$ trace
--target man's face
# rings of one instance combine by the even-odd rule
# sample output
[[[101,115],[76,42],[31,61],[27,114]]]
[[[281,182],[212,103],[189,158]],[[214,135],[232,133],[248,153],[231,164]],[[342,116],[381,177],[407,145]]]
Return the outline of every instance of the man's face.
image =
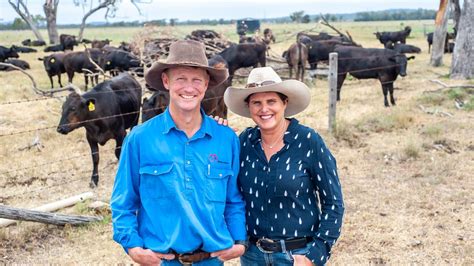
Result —
[[[200,108],[200,105],[208,86],[209,80],[209,76],[205,70],[201,68],[189,67],[176,67],[167,70],[162,75],[164,87],[169,90],[170,96],[170,105],[171,107],[181,111],[192,111]]]

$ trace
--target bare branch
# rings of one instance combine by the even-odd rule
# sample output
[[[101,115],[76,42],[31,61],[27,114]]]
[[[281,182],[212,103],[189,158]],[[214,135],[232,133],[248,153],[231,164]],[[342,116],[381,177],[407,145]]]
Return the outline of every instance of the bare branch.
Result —
[[[11,67],[22,72],[24,74],[30,79],[33,85],[32,90],[37,94],[43,96],[53,96],[54,93],[65,91],[73,91],[80,92],[80,89],[72,84],[68,84],[68,85],[62,88],[54,89],[48,90],[50,91],[45,91],[38,88],[35,79],[28,73],[22,69],[14,65],[0,62],[0,66],[4,66]]]

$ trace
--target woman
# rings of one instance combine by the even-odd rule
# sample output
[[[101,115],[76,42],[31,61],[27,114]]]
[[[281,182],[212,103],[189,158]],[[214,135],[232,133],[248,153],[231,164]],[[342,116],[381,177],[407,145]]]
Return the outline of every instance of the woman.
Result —
[[[336,169],[336,161],[325,145],[321,137],[312,129],[302,125],[294,118],[286,118],[297,114],[302,111],[309,105],[311,96],[308,87],[303,83],[296,80],[283,81],[271,67],[254,68],[250,74],[245,88],[228,87],[224,95],[224,100],[229,109],[239,115],[250,118],[256,123],[255,127],[247,129],[240,134],[241,148],[241,166],[238,178],[240,188],[246,202],[246,219],[250,245],[247,251],[241,258],[241,265],[323,265],[330,256],[330,249],[339,236],[344,209],[341,188]]]

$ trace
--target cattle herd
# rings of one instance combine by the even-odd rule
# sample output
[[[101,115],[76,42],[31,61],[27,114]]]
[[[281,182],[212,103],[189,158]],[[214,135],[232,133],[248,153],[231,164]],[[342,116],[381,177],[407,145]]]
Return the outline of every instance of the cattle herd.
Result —
[[[139,53],[133,45],[123,42],[117,47],[110,45],[110,40],[92,40],[83,39],[79,43],[73,35],[61,34],[59,44],[45,47],[43,51],[52,53],[37,59],[43,62],[44,68],[50,80],[51,88],[54,88],[53,77],[57,76],[59,86],[63,87],[60,74],[67,73],[68,82],[72,84],[75,73],[84,73],[86,93],[73,92],[68,95],[62,107],[62,114],[57,130],[60,134],[67,134],[78,127],[86,128],[86,135],[92,154],[93,166],[91,186],[97,186],[99,178],[98,167],[99,158],[98,144],[103,145],[110,139],[115,139],[116,143],[115,156],[119,158],[121,145],[127,130],[138,124],[140,108],[143,123],[164,111],[169,102],[169,95],[162,91],[157,91],[144,84],[153,94],[149,97],[144,97],[142,102],[142,87],[132,74],[142,77],[144,66],[150,67],[151,62],[143,59],[142,55],[147,53]],[[306,65],[308,62],[310,76],[314,76],[318,63],[328,61],[330,52],[338,52],[337,100],[340,100],[340,91],[348,73],[358,79],[378,79],[381,83],[385,106],[395,105],[393,82],[400,76],[406,76],[407,62],[415,56],[406,57],[406,53],[421,53],[421,48],[405,43],[412,30],[408,25],[404,30],[393,32],[375,32],[375,36],[386,48],[364,48],[343,34],[336,36],[325,33],[311,34],[304,32],[298,33],[295,41],[282,55],[288,64],[290,79],[294,74],[297,79],[304,81]],[[265,29],[263,38],[240,36],[239,43],[217,42],[222,35],[210,30],[201,30],[193,31],[190,37],[199,40],[213,40],[205,44],[210,66],[229,69],[229,79],[219,87],[206,93],[202,106],[206,113],[226,118],[227,110],[222,97],[226,88],[232,85],[234,74],[239,68],[265,66],[270,44],[276,40],[271,29]],[[20,53],[34,53],[38,50],[24,46],[46,46],[45,42],[23,40],[22,46],[13,45],[9,48],[0,45],[0,62],[9,63],[22,69],[29,69],[30,65],[25,60],[18,59]],[[148,53],[149,59],[156,60],[167,52],[162,46],[163,51]],[[452,44],[449,40],[454,38],[454,34],[447,34],[445,48],[446,52],[452,51]],[[100,72],[108,72],[112,78],[99,83],[98,78]],[[74,52],[74,47],[83,44],[85,49]],[[16,69],[9,67],[0,66],[0,70],[7,71]],[[430,33],[427,39],[430,48],[433,35]],[[89,80],[93,88],[88,92]]]

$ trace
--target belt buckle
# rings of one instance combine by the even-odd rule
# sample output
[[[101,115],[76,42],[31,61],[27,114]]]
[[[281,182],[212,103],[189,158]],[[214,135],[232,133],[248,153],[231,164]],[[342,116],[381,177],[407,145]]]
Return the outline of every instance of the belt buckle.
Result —
[[[183,261],[182,255],[187,255],[185,254],[181,254],[177,256],[178,261],[183,265],[186,266],[192,266],[193,263],[188,261]]]
[[[267,253],[268,254],[273,253],[273,251],[269,251],[264,249],[261,245],[261,241],[264,240],[272,243],[275,242],[271,239],[267,239],[269,238],[261,237],[263,238],[258,239],[256,243],[257,248],[263,253]]]

